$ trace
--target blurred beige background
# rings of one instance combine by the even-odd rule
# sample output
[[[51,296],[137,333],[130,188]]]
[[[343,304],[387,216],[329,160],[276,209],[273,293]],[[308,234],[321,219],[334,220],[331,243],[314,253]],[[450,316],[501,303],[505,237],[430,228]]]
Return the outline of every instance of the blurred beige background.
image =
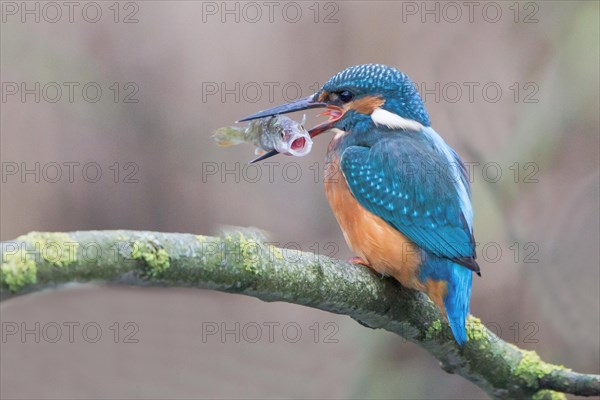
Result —
[[[305,159],[276,158],[273,165],[249,169],[244,164],[253,157],[252,146],[218,149],[209,137],[212,131],[254,111],[310,94],[333,74],[350,65],[372,62],[390,64],[408,73],[423,91],[434,128],[473,166],[475,221],[483,278],[475,279],[471,310],[506,340],[539,352],[543,358],[583,372],[600,373],[599,172],[599,2],[591,1],[482,3],[470,11],[464,3],[371,1],[273,3],[158,1],[76,3],[71,17],[67,7],[27,1],[29,14],[23,11],[24,3],[3,1],[0,35],[2,96],[0,125],[2,170],[0,239],[7,240],[33,230],[140,229],[214,234],[221,224],[260,227],[280,244],[344,258],[351,256],[323,194],[323,160],[328,138],[321,136]],[[1,322],[19,325],[49,327],[37,344],[34,335],[5,337],[0,346],[0,397],[28,399],[67,398],[482,398],[485,394],[472,384],[442,371],[431,355],[393,335],[364,328],[348,318],[283,303],[268,304],[247,297],[196,290],[97,288],[87,287],[17,298],[0,304]],[[207,323],[235,327],[236,322],[243,326],[296,323],[303,331],[295,344],[276,329],[272,344],[264,334],[258,342],[216,335],[205,338]],[[71,344],[64,323],[100,325],[102,338],[91,344],[78,329]],[[50,343],[52,322],[62,326],[62,339]],[[135,329],[136,343],[124,343],[124,337]],[[317,123],[316,112],[308,112],[309,122]],[[337,343],[323,340],[332,331]]]

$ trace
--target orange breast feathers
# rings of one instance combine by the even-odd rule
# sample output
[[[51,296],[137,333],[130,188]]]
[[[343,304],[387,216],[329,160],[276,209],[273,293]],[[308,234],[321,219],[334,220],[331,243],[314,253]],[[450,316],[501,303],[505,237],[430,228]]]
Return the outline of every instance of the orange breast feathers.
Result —
[[[427,289],[418,279],[419,267],[421,263],[420,252],[416,245],[397,230],[382,219],[364,208],[354,197],[349,189],[339,165],[339,156],[330,153],[328,168],[330,173],[326,174],[325,185],[326,194],[331,208],[342,230],[348,246],[377,272],[391,276],[398,280],[403,286],[423,291]]]

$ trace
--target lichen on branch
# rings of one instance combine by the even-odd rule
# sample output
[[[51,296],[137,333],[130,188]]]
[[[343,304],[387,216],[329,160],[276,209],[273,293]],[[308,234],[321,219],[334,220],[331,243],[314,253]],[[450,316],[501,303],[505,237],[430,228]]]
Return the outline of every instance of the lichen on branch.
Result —
[[[384,279],[364,267],[318,255],[271,246],[261,232],[239,228],[232,228],[215,237],[189,234],[136,231],[89,231],[62,233],[31,233],[1,244],[0,299],[5,300],[14,296],[70,282],[111,282],[141,286],[195,287],[249,295],[267,301],[284,301],[349,316],[368,327],[384,329],[402,336],[424,348],[437,358],[445,371],[460,375],[479,386],[493,398],[511,398],[552,399],[565,398],[562,392],[587,396],[600,395],[600,376],[576,373],[563,367],[546,363],[534,352],[522,350],[502,340],[484,326],[479,319],[469,316],[467,323],[468,343],[461,348],[456,344],[447,323],[429,299],[421,293],[404,288],[392,279]]]

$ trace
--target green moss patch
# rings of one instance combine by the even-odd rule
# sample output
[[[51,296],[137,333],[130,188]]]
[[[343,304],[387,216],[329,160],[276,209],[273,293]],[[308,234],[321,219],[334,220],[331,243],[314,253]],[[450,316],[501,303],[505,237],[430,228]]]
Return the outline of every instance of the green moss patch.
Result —
[[[442,330],[442,323],[439,319],[434,321],[433,322],[427,329],[425,336],[426,340],[432,340],[440,337]]]
[[[549,390],[541,390],[534,394],[532,398],[534,400],[567,400],[566,396],[562,393],[557,392]]]
[[[148,241],[134,241],[131,256],[132,259],[143,260],[149,268],[148,269],[148,275],[151,277],[158,277],[170,268],[170,257],[167,251],[162,247],[155,243]]]
[[[521,359],[514,373],[530,385],[530,386],[535,387],[540,379],[556,370],[564,369],[564,367],[557,366],[546,363],[542,361],[535,351],[524,351]]]
[[[19,249],[16,253],[5,253],[0,268],[0,283],[7,286],[9,290],[16,292],[23,288],[24,286],[37,283],[37,268],[34,260],[23,249]]]
[[[489,340],[488,333],[487,329],[480,319],[470,315],[467,318],[466,324],[467,336],[469,341],[480,341],[485,342]]]
[[[54,233],[32,232],[19,237],[15,241],[21,241],[31,246],[31,250],[35,250],[45,261],[54,266],[59,267],[64,267],[76,261],[79,243],[71,238],[67,233]]]

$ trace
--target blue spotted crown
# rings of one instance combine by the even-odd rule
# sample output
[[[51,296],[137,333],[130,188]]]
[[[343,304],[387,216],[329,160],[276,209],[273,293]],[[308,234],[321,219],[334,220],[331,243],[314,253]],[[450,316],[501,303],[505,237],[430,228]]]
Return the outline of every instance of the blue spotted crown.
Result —
[[[386,101],[384,109],[395,113],[404,118],[415,120],[425,126],[430,126],[429,117],[417,88],[408,76],[395,68],[380,64],[365,64],[350,67],[338,73],[323,85],[323,89],[329,92],[333,92],[347,89],[355,92],[357,96],[372,95],[381,95]]]

